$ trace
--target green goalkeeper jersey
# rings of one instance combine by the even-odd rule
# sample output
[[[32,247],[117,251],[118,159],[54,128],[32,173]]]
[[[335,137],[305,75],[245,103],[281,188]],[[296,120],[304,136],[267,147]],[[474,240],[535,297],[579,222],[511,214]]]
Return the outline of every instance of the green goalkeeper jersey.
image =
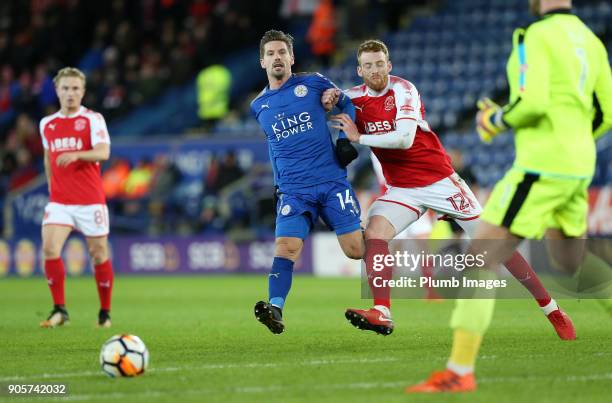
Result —
[[[524,171],[567,177],[590,178],[594,173],[596,157],[595,138],[605,133],[612,125],[612,78],[606,50],[603,44],[581,20],[567,11],[563,10],[548,14],[526,28],[518,28],[513,34],[513,50],[507,65],[507,73],[510,86],[510,103],[504,107],[503,121],[514,129],[516,153],[515,167]]]

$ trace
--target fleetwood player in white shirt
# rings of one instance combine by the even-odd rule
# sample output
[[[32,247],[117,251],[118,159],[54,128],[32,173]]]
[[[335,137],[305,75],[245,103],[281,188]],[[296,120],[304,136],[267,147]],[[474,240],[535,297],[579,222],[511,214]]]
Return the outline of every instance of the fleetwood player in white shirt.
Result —
[[[85,92],[85,75],[77,68],[67,67],[60,70],[54,78],[55,88],[60,104],[60,111],[41,119],[40,132],[44,149],[44,163],[50,198],[45,210],[42,225],[42,237],[45,273],[53,299],[54,306],[49,317],[39,325],[44,328],[59,326],[68,322],[69,318],[65,305],[64,284],[66,274],[60,252],[73,229],[79,231],[85,236],[90,256],[94,266],[94,273],[100,301],[98,327],[110,327],[110,307],[113,282],[113,272],[108,249],[109,217],[100,172],[100,162],[108,159],[110,154],[110,138],[103,116],[82,106],[81,102]]]
[[[425,111],[418,92],[414,85],[406,80],[389,74],[392,68],[387,47],[383,42],[376,40],[367,40],[360,45],[357,52],[358,74],[365,82],[344,92],[351,98],[356,110],[355,122],[343,114],[332,117],[334,127],[344,131],[350,141],[369,146],[380,162],[389,189],[373,203],[368,212],[368,223],[365,231],[366,247],[365,261],[367,274],[374,299],[374,309],[348,309],[345,316],[354,326],[386,335],[392,333],[393,327],[390,310],[390,291],[388,287],[374,287],[373,278],[392,279],[392,267],[387,267],[377,272],[373,271],[373,256],[389,254],[388,242],[418,219],[429,209],[437,213],[440,219],[455,220],[469,236],[473,234],[482,208],[471,190],[453,169],[449,158],[439,140],[425,119]],[[544,289],[536,275],[521,255],[515,252],[505,266],[535,297],[561,338],[575,337],[573,326]],[[456,331],[482,335],[489,324],[490,320],[475,324],[473,310],[493,311],[493,301],[471,299],[458,303],[450,323]],[[461,373],[460,365],[450,366]],[[328,96],[335,90],[331,89],[323,96]]]

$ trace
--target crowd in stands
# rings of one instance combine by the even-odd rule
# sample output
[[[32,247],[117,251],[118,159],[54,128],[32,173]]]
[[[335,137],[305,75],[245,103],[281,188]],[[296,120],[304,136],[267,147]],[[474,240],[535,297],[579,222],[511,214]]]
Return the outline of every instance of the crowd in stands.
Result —
[[[110,121],[158,96],[167,87],[189,81],[202,67],[218,62],[226,53],[242,47],[270,26],[280,24],[279,12],[269,13],[255,2],[236,0],[119,0],[103,1],[73,0],[5,0],[0,3],[0,169],[0,198],[24,179],[15,180],[16,169],[28,171],[32,164],[40,172],[41,149],[31,144],[40,142],[39,138],[33,140],[31,127],[36,138],[38,121],[58,109],[52,78],[58,69],[67,65],[79,67],[87,75],[87,91],[83,102],[85,106],[100,112]],[[281,0],[268,1],[271,10],[280,10]],[[28,153],[19,151],[25,147]]]
[[[153,160],[142,159],[132,166],[129,161],[119,158],[112,158],[103,170],[102,180],[109,207],[115,219],[115,229],[119,232],[145,232],[156,234],[176,230],[180,225],[184,233],[192,233],[222,231],[240,224],[240,217],[233,214],[222,215],[220,199],[224,198],[222,192],[245,176],[245,171],[239,166],[235,153],[231,149],[222,155],[212,155],[201,176],[201,183],[197,184],[195,194],[199,202],[193,209],[185,201],[185,193],[181,186],[182,173],[166,153],[157,154]]]
[[[115,0],[97,2],[85,0],[4,0],[0,5],[0,200],[9,191],[26,182],[34,171],[42,172],[42,150],[37,137],[37,125],[42,117],[55,112],[58,107],[52,78],[59,68],[69,65],[78,67],[87,74],[87,91],[82,104],[101,113],[110,122],[155,99],[167,88],[192,80],[203,68],[220,63],[226,54],[257,45],[257,39],[269,28],[286,29],[296,36],[296,59],[309,67],[314,59],[327,64],[337,49],[339,9],[343,2],[328,0],[268,0],[263,7],[259,2],[244,0]],[[398,10],[405,7],[400,0],[361,0],[356,6],[378,13],[383,20],[396,25],[400,14]],[[234,100],[232,107],[244,107],[244,102]]]
[[[69,65],[78,67],[87,74],[87,91],[82,104],[102,113],[108,122],[117,121],[130,112],[155,102],[168,88],[198,81],[206,88],[203,72],[207,68],[219,66],[228,54],[256,46],[262,33],[271,28],[283,29],[295,36],[296,72],[330,66],[325,72],[342,85],[341,79],[331,74],[332,70],[354,82],[354,51],[340,45],[373,36],[383,37],[394,50],[394,72],[400,74],[415,66],[413,48],[425,52],[434,51],[441,61],[422,63],[426,68],[442,66],[451,54],[438,46],[414,40],[414,31],[422,25],[435,32],[437,25],[429,23],[435,15],[424,14],[414,20],[409,28],[394,34],[406,20],[407,10],[426,5],[443,19],[446,12],[462,3],[448,0],[355,0],[350,2],[339,0],[268,0],[261,2],[246,0],[2,0],[0,4],[0,209],[7,194],[26,185],[43,172],[43,151],[37,125],[42,117],[55,112],[58,107],[52,78],[59,68]],[[239,167],[232,152],[210,158],[196,193],[189,190],[188,195],[197,194],[197,202],[185,202],[185,193],[181,186],[181,173],[166,154],[133,164],[121,159],[113,159],[103,166],[105,188],[116,223],[127,231],[141,230],[144,224],[150,233],[165,233],[178,223],[188,233],[225,230],[259,222],[270,222],[271,206],[268,181],[259,182],[256,174],[265,167]],[[251,93],[229,100],[229,113],[224,119],[199,114],[207,131],[211,122],[216,125],[216,136],[260,134],[257,125],[248,112],[250,101],[264,85],[265,75],[259,71],[252,75]],[[512,145],[509,136],[501,161],[475,147],[465,160],[476,166],[475,175],[492,174],[482,182],[487,187],[512,159]],[[432,125],[447,104],[426,100]],[[463,133],[446,132],[446,145],[462,148]],[[496,160],[499,170],[479,169],[491,163],[483,157]],[[450,104],[445,87],[441,85],[441,99]],[[227,88],[243,77],[227,77]],[[428,96],[427,85],[419,85],[423,95]],[[232,214],[224,210],[223,203],[232,205]],[[437,83],[440,77],[429,74],[428,79]],[[462,50],[463,43],[458,40],[454,47]],[[473,80],[480,86],[484,81],[479,77]],[[448,127],[460,126],[455,120]],[[505,0],[494,4],[506,6]],[[463,79],[453,83],[465,84]],[[497,27],[487,27],[493,32]]]

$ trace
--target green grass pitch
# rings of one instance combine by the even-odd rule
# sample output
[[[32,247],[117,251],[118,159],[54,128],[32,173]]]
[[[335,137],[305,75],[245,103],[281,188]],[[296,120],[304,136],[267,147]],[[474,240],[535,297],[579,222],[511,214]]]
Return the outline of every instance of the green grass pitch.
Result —
[[[421,380],[433,370],[442,368],[449,353],[451,336],[448,324],[453,302],[429,303],[419,300],[403,300],[394,302],[395,332],[388,338],[355,329],[344,318],[344,308],[369,306],[369,301],[361,300],[359,281],[354,279],[325,279],[297,276],[285,310],[286,332],[276,337],[254,319],[252,309],[255,302],[267,295],[266,277],[117,277],[112,311],[113,329],[95,329],[98,304],[94,282],[91,278],[68,278],[66,286],[71,325],[55,329],[39,329],[38,322],[46,317],[51,305],[50,296],[44,279],[0,279],[0,384],[6,389],[7,383],[64,382],[69,386],[69,401],[102,402],[122,401],[137,402],[274,402],[435,402],[439,401],[464,402],[609,402],[612,379],[612,322],[594,301],[562,300],[562,305],[572,317],[577,328],[578,341],[561,342],[532,300],[498,301],[493,322],[483,344],[477,367],[478,391],[470,394],[435,396],[403,395],[403,387]],[[151,359],[149,371],[142,377],[130,379],[112,379],[103,374],[98,365],[99,348],[106,339],[115,333],[132,333],[141,337],[149,348]],[[20,397],[18,401],[42,401],[50,399]],[[0,401],[16,401],[0,394]]]

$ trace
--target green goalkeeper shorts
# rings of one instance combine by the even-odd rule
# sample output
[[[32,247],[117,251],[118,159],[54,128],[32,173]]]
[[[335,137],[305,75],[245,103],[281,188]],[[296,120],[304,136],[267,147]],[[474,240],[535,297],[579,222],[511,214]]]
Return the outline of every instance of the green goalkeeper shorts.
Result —
[[[506,174],[495,186],[481,216],[483,220],[489,223],[507,228],[514,235],[530,239],[541,239],[548,228],[558,228],[567,236],[576,237],[585,233],[587,229],[588,199],[588,187],[592,178],[570,178],[556,177],[525,172],[512,167]]]

